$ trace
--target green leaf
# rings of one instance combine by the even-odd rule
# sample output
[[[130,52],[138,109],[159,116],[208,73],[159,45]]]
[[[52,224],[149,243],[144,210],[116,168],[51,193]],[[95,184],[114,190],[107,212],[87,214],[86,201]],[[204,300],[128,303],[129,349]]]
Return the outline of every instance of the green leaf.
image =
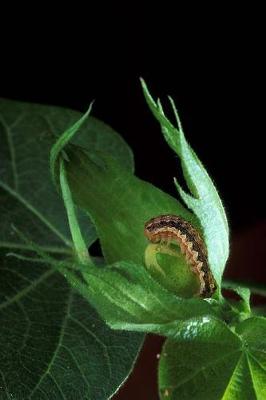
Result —
[[[101,316],[112,328],[156,333],[161,335],[174,337],[178,329],[180,321],[200,315],[215,315],[215,309],[207,301],[200,299],[182,299],[169,292],[154,280],[142,265],[137,265],[131,262],[121,262],[109,266],[106,268],[91,268],[86,275],[87,285],[87,295],[85,295],[98,311]]]
[[[168,339],[163,348],[160,360],[159,371],[159,383],[161,399],[177,400],[201,400],[205,399],[212,400],[240,400],[265,399],[266,393],[266,343],[265,339],[266,319],[262,318],[251,318],[239,324],[234,334],[223,322],[203,316],[184,322],[174,340]]]
[[[224,281],[223,280],[222,285],[223,288],[235,291],[240,297],[242,301],[237,303],[237,307],[238,307],[241,313],[242,310],[242,312],[250,314],[251,310],[250,309],[250,298],[251,292],[249,288],[241,286],[239,284],[232,282],[228,282]]]
[[[56,183],[56,162],[60,152],[65,146],[74,137],[76,132],[80,129],[87,119],[91,111],[92,105],[90,105],[90,106],[86,113],[73,125],[62,134],[52,148],[50,154],[50,168],[52,176],[54,183]]]
[[[142,339],[141,335],[129,333],[112,331],[105,325],[90,305],[70,288],[64,278],[52,269],[47,268],[44,263],[22,261],[11,257],[4,257],[2,249],[0,255],[2,260],[0,268],[1,277],[0,286],[0,324],[1,328],[0,343],[1,362],[0,367],[0,398],[4,400],[13,398],[17,400],[28,399],[34,400],[73,399],[81,399],[100,400],[109,398],[117,389],[125,379],[131,370]]]
[[[193,216],[176,200],[152,185],[137,178],[117,160],[103,153],[98,152],[90,153],[73,147],[65,148],[69,161],[65,163],[69,185],[76,204],[89,214],[95,224],[105,258],[108,263],[124,260],[132,261],[143,265],[145,249],[148,243],[144,235],[144,224],[149,218],[165,213],[181,214],[186,220],[193,220]]]
[[[51,145],[56,139],[55,135],[63,132],[80,118],[80,113],[56,107],[44,106],[0,100],[0,196],[1,228],[0,255],[1,275],[0,288],[1,302],[0,307],[1,329],[0,338],[1,368],[0,399],[59,399],[87,398],[98,400],[107,399],[122,383],[128,376],[140,347],[142,339],[141,335],[111,331],[90,306],[72,290],[61,275],[49,269],[42,263],[30,258],[32,247],[23,240],[23,235],[16,235],[12,224],[39,245],[42,250],[64,255],[68,257],[72,255],[72,244],[64,206],[51,181],[49,167],[49,153]],[[110,154],[114,153],[127,170],[133,171],[133,160],[131,151],[119,135],[106,125],[91,117],[82,126],[79,137],[72,140],[79,145],[92,150],[103,149]],[[79,212],[79,221],[88,247],[96,238],[96,232],[87,215]],[[12,252],[19,253],[22,259],[5,256]]]
[[[207,172],[198,158],[187,142],[185,138],[176,108],[172,99],[170,99],[177,121],[178,128],[174,127],[164,114],[160,101],[156,104],[152,98],[144,81],[142,81],[143,90],[147,103],[156,119],[159,121],[165,139],[169,145],[179,157],[181,160],[183,171],[190,193],[186,193],[176,181],[175,182],[180,195],[185,203],[197,216],[201,226],[208,251],[208,257],[210,266],[217,283],[220,287],[222,274],[229,254],[229,242],[228,238],[229,234],[228,225],[224,209],[221,200],[215,187]]]
[[[249,288],[247,288],[236,286],[234,289],[234,290],[242,299],[244,303],[247,310],[250,311],[250,295],[251,293]]]
[[[61,200],[51,182],[49,167],[49,154],[51,145],[55,140],[57,135],[64,131],[81,117],[80,113],[70,110],[56,107],[37,105],[6,100],[0,100],[0,214],[5,216],[0,220],[1,238],[0,247],[17,248],[25,246],[14,233],[12,229],[12,224],[26,233],[36,242],[50,250],[65,252],[67,247],[71,246],[70,235],[64,208]],[[125,167],[132,171],[133,167],[133,159],[132,152],[119,135],[106,125],[91,116],[83,125],[77,138],[73,138],[74,142],[86,148],[93,149],[103,149],[110,153],[114,153],[119,160],[123,163]],[[89,222],[87,216],[79,215],[79,219],[83,234],[88,245],[96,238],[94,227]]]
[[[246,356],[248,367],[248,382],[244,382],[245,388],[249,382],[252,386],[257,398],[262,400],[266,398],[266,334],[265,336],[266,328],[266,318],[260,317],[253,317],[242,322],[236,327],[236,331],[242,338]]]

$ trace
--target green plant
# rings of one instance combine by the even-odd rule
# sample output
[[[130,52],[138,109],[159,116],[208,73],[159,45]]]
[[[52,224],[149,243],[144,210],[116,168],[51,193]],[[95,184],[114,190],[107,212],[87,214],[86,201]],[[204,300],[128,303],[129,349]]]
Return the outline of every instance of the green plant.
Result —
[[[155,102],[142,81],[145,98],[154,116],[159,122],[166,141],[180,159],[185,179],[190,193],[185,192],[175,179],[177,190],[186,207],[174,198],[134,176],[133,156],[131,150],[119,135],[106,125],[90,116],[90,110],[83,116],[70,110],[1,100],[0,105],[1,162],[0,171],[1,246],[0,327],[1,371],[0,399],[106,399],[112,397],[130,373],[141,346],[144,332],[152,332],[166,337],[159,364],[159,391],[162,399],[266,399],[266,319],[252,312],[249,301],[250,289],[221,281],[229,250],[229,234],[226,216],[219,196],[205,169],[186,140],[172,99],[170,99],[177,121],[176,128],[165,115],[160,101]],[[218,288],[212,298],[181,297],[178,286],[173,291],[165,278],[165,271],[170,267],[172,272],[186,274],[186,264],[176,249],[170,252],[164,246],[151,248],[152,257],[163,271],[162,279],[144,264],[144,255],[148,244],[143,232],[145,221],[161,214],[175,214],[190,222],[203,236],[208,252],[209,265]],[[238,302],[226,301],[221,292],[222,286],[231,287],[241,297]],[[99,237],[104,258],[92,258],[87,250]],[[52,181],[49,174],[48,161],[49,152]]]

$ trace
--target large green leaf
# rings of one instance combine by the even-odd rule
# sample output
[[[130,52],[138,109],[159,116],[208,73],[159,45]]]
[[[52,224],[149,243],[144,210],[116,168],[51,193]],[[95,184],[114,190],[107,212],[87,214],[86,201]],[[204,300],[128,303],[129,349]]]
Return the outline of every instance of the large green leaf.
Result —
[[[106,399],[114,393],[124,380],[132,368],[137,352],[142,340],[139,335],[130,333],[113,331],[104,324],[92,307],[73,290],[68,285],[64,278],[53,270],[46,267],[44,263],[22,261],[12,257],[5,257],[3,248],[0,253],[1,259],[0,272],[1,276],[0,287],[0,352],[1,356],[0,371],[0,400],[9,399],[23,400],[27,399],[36,400],[71,399],[97,400]]]
[[[224,323],[205,316],[192,319],[183,323],[174,339],[168,339],[163,348],[160,360],[159,371],[159,385],[162,399],[177,400],[201,400],[205,399],[212,400],[262,400],[266,398],[266,343],[265,339],[266,323],[266,318],[251,318],[239,324],[236,328],[236,333],[232,332]]]
[[[142,338],[130,333],[112,332],[96,314],[89,304],[74,293],[60,274],[47,269],[44,264],[22,261],[6,256],[9,252],[31,250],[31,246],[22,240],[22,235],[16,235],[11,225],[13,225],[49,252],[71,254],[72,248],[66,214],[62,200],[57,194],[50,177],[49,164],[49,155],[50,147],[58,135],[80,118],[81,114],[73,111],[54,107],[44,106],[0,100],[0,200],[1,260],[1,302],[0,307],[1,329],[0,335],[1,355],[1,385],[0,399],[6,399],[71,399],[78,398],[101,400],[105,399],[115,392],[128,375],[139,350]],[[82,127],[79,138],[74,139],[75,143],[92,150],[101,149],[117,157],[129,171],[133,171],[133,160],[131,151],[119,135],[106,125],[90,117]],[[96,237],[95,230],[88,217],[84,213],[79,215],[83,234],[88,246]]]
[[[208,251],[208,259],[215,279],[219,286],[221,285],[221,278],[229,253],[229,234],[228,223],[222,203],[218,193],[206,170],[194,152],[186,141],[173,100],[170,99],[177,120],[178,128],[175,128],[172,124],[166,117],[162,108],[160,101],[156,104],[149,93],[149,92],[143,80],[142,82],[145,98],[153,114],[160,124],[164,137],[169,145],[180,158],[183,171],[190,193],[186,193],[176,181],[177,188],[181,197],[186,204],[197,216],[203,231],[204,237]]]

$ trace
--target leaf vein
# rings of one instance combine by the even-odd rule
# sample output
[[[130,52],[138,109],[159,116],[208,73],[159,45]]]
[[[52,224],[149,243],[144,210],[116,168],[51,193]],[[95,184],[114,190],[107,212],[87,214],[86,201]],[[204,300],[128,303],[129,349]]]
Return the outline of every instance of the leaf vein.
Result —
[[[12,170],[14,182],[14,187],[16,191],[18,188],[18,178],[16,162],[16,157],[15,150],[13,142],[13,140],[10,128],[7,125],[4,119],[2,118],[0,118],[0,120],[4,127],[6,132],[8,145],[10,153]]]
[[[19,301],[22,297],[26,296],[30,291],[36,288],[36,286],[43,282],[46,279],[55,272],[52,270],[48,270],[37,279],[20,291],[14,296],[5,301],[0,304],[0,310],[1,310],[9,306],[14,303]]]
[[[43,373],[38,382],[33,389],[31,395],[29,396],[29,400],[31,399],[33,395],[36,391],[41,385],[46,375],[48,375],[53,379],[57,386],[58,384],[52,376],[50,371],[58,354],[60,347],[61,347],[64,334],[67,323],[67,318],[69,317],[70,313],[70,308],[72,304],[72,298],[73,296],[71,291],[70,290],[69,295],[66,311],[64,318],[62,322],[61,328],[58,340],[58,343],[50,362],[45,372]],[[63,393],[62,392],[63,398],[65,398]],[[59,387],[60,391],[61,393],[61,389]]]
[[[63,347],[70,355],[75,364],[81,375],[83,379],[83,380],[88,387],[88,393],[89,395],[90,384],[86,376],[80,367],[78,362],[72,351],[68,348],[66,346],[62,345],[62,349]]]
[[[75,323],[83,329],[87,333],[94,338],[95,341],[104,349],[103,353],[105,357],[107,364],[110,378],[112,375],[111,368],[111,364],[109,355],[107,347],[104,342],[103,342],[90,330],[81,322],[79,321],[74,317],[70,315],[69,318]]]
[[[40,214],[38,210],[25,199],[17,192],[4,183],[4,182],[0,181],[0,187],[6,191],[23,205],[33,214],[45,225],[56,235],[68,246],[71,246],[71,243],[59,230],[54,226],[41,214]]]

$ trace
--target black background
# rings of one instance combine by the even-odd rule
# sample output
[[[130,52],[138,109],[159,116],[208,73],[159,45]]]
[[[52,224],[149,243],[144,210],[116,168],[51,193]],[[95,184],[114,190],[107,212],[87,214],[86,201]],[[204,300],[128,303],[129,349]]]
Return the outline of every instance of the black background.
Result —
[[[212,176],[224,201],[233,232],[265,219],[265,212],[263,191],[264,185],[264,94],[265,90],[264,69],[263,34],[260,24],[248,9],[237,10],[213,9],[208,8],[199,15],[195,9],[185,13],[174,9],[163,10],[161,16],[155,18],[140,11],[124,18],[120,15],[116,20],[100,20],[98,14],[91,14],[79,23],[83,10],[73,14],[73,19],[61,20],[51,14],[48,19],[33,18],[30,22],[13,21],[1,38],[2,56],[0,80],[0,96],[27,101],[65,106],[84,111],[92,99],[96,100],[92,113],[111,125],[128,141],[135,153],[137,174],[175,195],[172,176],[180,176],[177,159],[164,142],[158,125],[154,120],[144,101],[139,82],[140,75],[145,79],[153,95],[161,97],[163,102],[168,102],[166,97],[169,93],[176,101],[187,137]]]
[[[57,11],[38,5],[38,9],[31,9],[25,20],[25,10],[10,14],[1,36],[0,95],[12,99],[64,106],[82,111],[86,110],[91,100],[95,99],[93,114],[112,126],[123,136],[133,149],[135,155],[137,175],[174,195],[173,175],[180,179],[181,171],[176,157],[163,140],[159,126],[149,111],[142,94],[139,79],[140,75],[145,79],[153,95],[166,102],[168,93],[175,99],[187,138],[214,180],[225,205],[230,222],[232,242],[232,253],[228,276],[236,279],[263,281],[263,262],[265,258],[266,224],[264,188],[265,184],[265,150],[264,146],[265,124],[265,77],[263,13],[242,4],[228,7],[216,3],[215,8],[206,3],[196,6],[187,2],[188,8],[185,12],[178,2],[173,9],[163,4],[153,4],[149,10],[107,10],[104,4],[100,13],[86,8],[72,9],[66,17],[66,8]],[[148,342],[137,370],[116,399],[156,398],[156,355],[162,342]]]

